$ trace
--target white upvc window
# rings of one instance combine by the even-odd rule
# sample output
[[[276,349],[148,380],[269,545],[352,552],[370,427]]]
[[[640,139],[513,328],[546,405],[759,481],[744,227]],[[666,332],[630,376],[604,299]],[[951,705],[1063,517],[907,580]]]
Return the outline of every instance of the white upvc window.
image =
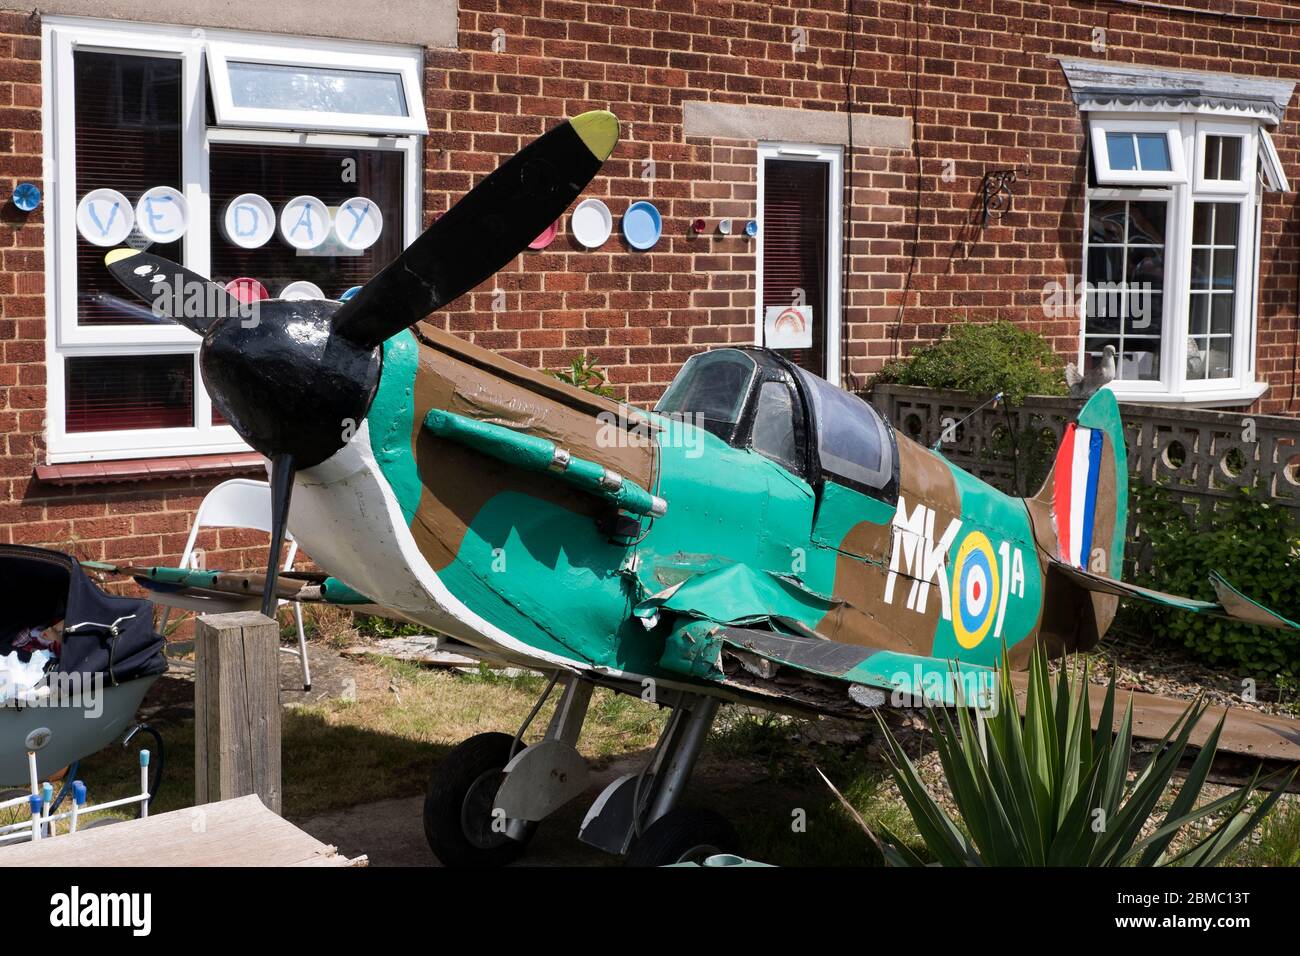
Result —
[[[317,46],[307,47],[278,38],[257,43],[220,41],[208,43],[207,52],[215,117],[217,125],[293,129],[302,128],[304,121],[314,130],[403,134],[428,132],[422,105],[419,58],[349,49],[340,45],[327,49]]]
[[[785,143],[759,143],[757,158],[757,281],[755,325],[755,344],[778,347],[782,341],[799,341],[800,345],[779,349],[798,365],[840,386],[841,382],[841,290],[843,155],[840,147]]]
[[[237,452],[248,448],[212,407],[198,371],[198,335],[156,316],[117,286],[103,265],[103,255],[115,244],[151,250],[228,286],[239,295],[319,294],[334,299],[372,275],[418,234],[420,223],[420,132],[426,131],[418,82],[421,54],[417,48],[266,37],[221,31],[46,17],[42,29],[47,217],[47,446],[49,463]],[[334,222],[341,209],[373,204],[376,233],[364,248],[349,248],[321,221],[312,248],[291,245],[277,220],[290,200],[315,195]],[[326,112],[296,101],[294,129],[255,128],[283,125],[241,113],[235,101],[261,95],[271,113],[288,88],[311,88],[302,71],[324,61],[343,74],[316,74],[334,99],[317,90],[318,103],[346,105],[347,111]],[[219,87],[213,74],[216,47],[229,62],[259,64],[239,81],[245,93],[232,94],[228,69]],[[269,69],[277,62],[292,73],[288,80]],[[216,105],[223,97],[234,107],[223,116]],[[230,234],[232,221],[251,236]],[[135,223],[125,235],[118,235],[127,219]]]
[[[1129,112],[1121,116],[1089,115],[1092,167],[1086,207],[1080,364],[1086,371],[1108,362],[1112,348],[1115,377],[1110,386],[1122,399],[1207,405],[1245,404],[1261,396],[1267,385],[1256,380],[1255,357],[1260,197],[1262,188],[1286,188],[1286,179],[1267,135],[1256,120],[1183,115],[1136,119]],[[1148,139],[1144,161],[1139,135],[1156,136],[1162,128],[1168,150]],[[1144,179],[1145,173],[1168,164],[1163,182]]]
[[[1160,185],[1183,181],[1186,177],[1182,138],[1177,120],[1138,120],[1117,118],[1093,119],[1091,123],[1091,142],[1097,182],[1106,185]]]

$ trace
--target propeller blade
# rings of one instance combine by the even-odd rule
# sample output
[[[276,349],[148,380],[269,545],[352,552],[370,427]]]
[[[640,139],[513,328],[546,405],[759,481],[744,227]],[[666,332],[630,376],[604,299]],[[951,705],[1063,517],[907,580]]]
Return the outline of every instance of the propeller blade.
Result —
[[[287,454],[277,454],[271,458],[270,490],[272,497],[271,538],[265,584],[262,597],[261,614],[274,619],[277,602],[276,586],[281,564],[281,548],[283,543],[296,470],[293,457]]]
[[[148,305],[154,314],[171,319],[202,336],[215,322],[228,316],[248,317],[252,312],[252,307],[241,302],[218,284],[162,257],[128,248],[110,250],[104,260],[111,274],[127,289]]]
[[[619,121],[606,110],[583,113],[540,136],[479,183],[358,292],[334,315],[333,330],[363,348],[371,349],[471,289],[501,269],[559,217],[588,184],[617,145]]]

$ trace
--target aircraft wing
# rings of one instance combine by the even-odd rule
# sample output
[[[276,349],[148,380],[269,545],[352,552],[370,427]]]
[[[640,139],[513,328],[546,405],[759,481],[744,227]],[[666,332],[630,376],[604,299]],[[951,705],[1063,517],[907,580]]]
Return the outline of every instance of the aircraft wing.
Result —
[[[995,685],[997,670],[984,666],[831,641],[809,633],[795,622],[778,618],[771,621],[774,627],[788,630],[771,630],[695,620],[680,625],[669,638],[662,665],[688,676],[710,680],[736,690],[823,712],[858,718],[869,708],[922,702],[950,705],[985,700]]]
[[[670,614],[673,622],[659,664],[667,670],[794,706],[860,718],[864,708],[927,699],[934,703],[957,704],[961,698],[973,702],[981,688],[992,688],[996,671],[992,668],[870,646],[833,642],[798,620],[821,617],[844,603],[842,599],[813,592],[792,575],[756,570],[744,564],[732,563],[700,571],[640,601],[632,612],[650,628]]]
[[[1078,586],[1087,590],[1140,600],[1155,605],[1187,612],[1222,617],[1250,624],[1281,629],[1300,630],[1300,625],[1260,604],[1236,589],[1217,571],[1209,576],[1219,601],[1207,601],[1169,594],[1082,570],[1052,557],[1049,565]]]
[[[263,590],[266,575],[256,572],[234,571],[215,571],[154,566],[146,567],[83,561],[82,566],[91,571],[131,577],[148,592],[155,603],[203,613],[218,613],[259,609]],[[298,571],[282,571],[278,577],[275,590],[279,599],[292,602],[330,604],[347,607],[360,613],[389,616],[393,614],[337,579],[322,573]]]

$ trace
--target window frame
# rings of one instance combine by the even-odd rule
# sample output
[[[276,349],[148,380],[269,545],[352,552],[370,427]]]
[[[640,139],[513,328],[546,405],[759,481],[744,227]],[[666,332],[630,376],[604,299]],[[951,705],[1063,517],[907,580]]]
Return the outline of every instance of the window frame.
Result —
[[[1291,192],[1290,186],[1270,131],[1266,128],[1260,127],[1258,131],[1259,139],[1259,160],[1260,168],[1259,172],[1265,185],[1269,190],[1279,192]]]
[[[1183,138],[1177,118],[1132,119],[1129,113],[1125,116],[1089,116],[1091,149],[1098,185],[1109,186],[1171,185],[1186,180],[1186,160]],[[1106,139],[1108,133],[1163,133],[1166,138],[1171,167],[1170,171],[1116,170],[1111,169]]]
[[[402,205],[403,248],[419,234],[422,211],[422,143],[416,134],[347,133],[208,127],[206,112],[206,45],[218,36],[263,38],[259,36],[146,24],[113,24],[81,18],[45,17],[42,22],[43,154],[49,200],[45,225],[46,462],[50,464],[242,452],[250,450],[230,425],[212,425],[212,406],[198,366],[199,336],[178,325],[78,326],[75,211],[77,203],[73,54],[80,50],[127,55],[175,57],[182,61],[182,191],[190,208],[191,224],[182,241],[184,266],[204,276],[209,272],[211,257],[211,213],[209,197],[209,144],[213,142],[263,142],[305,146],[342,146],[399,150],[405,154]],[[66,358],[139,356],[187,353],[194,358],[194,426],[183,428],[133,429],[69,433],[66,428]],[[303,41],[331,49],[330,41]],[[410,47],[406,55],[419,59],[419,50]],[[366,45],[339,43],[340,49]]]
[[[764,346],[765,310],[763,306],[764,195],[766,162],[770,159],[826,163],[829,167],[827,286],[827,313],[825,320],[826,377],[835,386],[843,383],[841,275],[843,252],[842,237],[844,173],[842,147],[802,143],[764,141],[757,144],[757,179],[756,220],[759,225],[755,248],[755,266],[756,272],[754,345]]]
[[[1161,338],[1161,374],[1158,381],[1116,380],[1106,386],[1123,399],[1171,404],[1191,403],[1203,406],[1248,404],[1265,392],[1268,384],[1255,380],[1255,342],[1257,333],[1260,194],[1257,170],[1260,126],[1256,119],[1207,118],[1196,114],[1179,114],[1171,120],[1179,130],[1186,177],[1163,188],[1106,185],[1097,175],[1098,186],[1086,186],[1082,242],[1082,279],[1086,283],[1090,231],[1088,224],[1094,200],[1164,200],[1168,202],[1163,300],[1165,309]],[[1192,240],[1193,215],[1196,202],[1225,202],[1239,204],[1232,357],[1233,376],[1229,378],[1189,380],[1186,371],[1190,327]],[[1200,185],[1205,135],[1242,135],[1242,182],[1215,180]],[[1089,114],[1091,158],[1096,159],[1096,129],[1113,129],[1117,119],[1106,114]],[[1077,360],[1079,369],[1085,368],[1087,345],[1087,317],[1080,305]],[[1140,126],[1152,125],[1146,120],[1130,120]]]
[[[1161,293],[1167,315],[1174,292],[1173,274],[1176,270],[1169,268],[1171,237],[1176,237],[1180,231],[1183,212],[1169,190],[1150,189],[1093,188],[1088,190],[1085,207],[1082,274],[1084,282],[1088,282],[1089,222],[1092,201],[1162,202],[1166,203],[1166,265]],[[1170,367],[1169,354],[1169,323],[1163,321],[1160,339],[1161,378],[1148,380],[1124,380],[1123,386],[1126,390],[1143,397],[1168,392],[1167,379]],[[1083,369],[1088,338],[1086,330],[1087,315],[1081,315],[1080,332],[1079,368]],[[1122,331],[1117,335],[1099,337],[1123,339]],[[1122,363],[1122,355],[1117,355],[1117,363]]]
[[[207,44],[207,61],[216,125],[270,129],[403,135],[428,133],[422,97],[421,69],[413,59],[354,48],[349,44],[303,46],[300,42],[278,38],[260,38],[256,41],[218,39]],[[398,75],[401,80],[406,109],[405,117],[362,113],[302,112],[235,105],[228,71],[230,61],[347,70]]]
[[[1196,124],[1194,156],[1196,160],[1194,168],[1193,187],[1197,193],[1211,193],[1232,196],[1242,196],[1252,191],[1257,177],[1258,161],[1258,138],[1249,134],[1240,123],[1231,123],[1200,119]],[[1240,163],[1241,174],[1237,180],[1206,179],[1203,172],[1206,140],[1210,136],[1236,136],[1242,140]]]

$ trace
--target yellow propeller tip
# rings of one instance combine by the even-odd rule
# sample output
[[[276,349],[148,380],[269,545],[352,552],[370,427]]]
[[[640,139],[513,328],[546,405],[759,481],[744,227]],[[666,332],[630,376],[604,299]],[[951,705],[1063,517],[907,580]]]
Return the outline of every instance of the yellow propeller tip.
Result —
[[[594,110],[582,114],[570,120],[570,124],[590,151],[602,162],[611,154],[618,140],[619,134],[619,122],[612,112],[604,110]]]
[[[128,248],[116,248],[107,253],[105,257],[105,261],[106,265],[111,266],[117,262],[135,255],[139,254],[139,250]]]

